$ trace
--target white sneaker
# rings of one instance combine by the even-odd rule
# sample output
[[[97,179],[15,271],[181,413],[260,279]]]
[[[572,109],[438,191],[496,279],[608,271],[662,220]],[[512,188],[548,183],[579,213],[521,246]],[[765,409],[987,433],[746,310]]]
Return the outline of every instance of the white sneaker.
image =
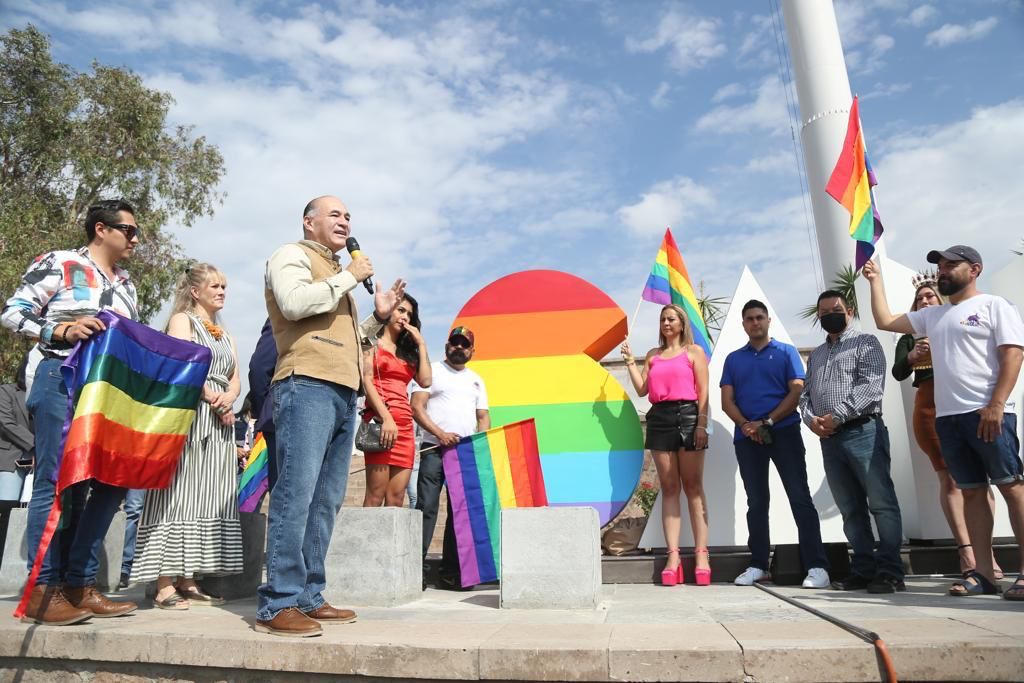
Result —
[[[769,578],[768,572],[759,568],[753,567],[748,567],[745,571],[734,580],[734,584],[738,586],[750,586],[755,583]]]
[[[815,589],[821,589],[828,588],[830,584],[830,579],[827,571],[822,568],[811,568],[808,573],[802,584],[802,588]]]

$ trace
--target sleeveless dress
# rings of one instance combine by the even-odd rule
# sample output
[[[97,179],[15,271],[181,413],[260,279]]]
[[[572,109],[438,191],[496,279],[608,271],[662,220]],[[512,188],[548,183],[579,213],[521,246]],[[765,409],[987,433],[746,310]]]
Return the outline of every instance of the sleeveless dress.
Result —
[[[408,386],[415,373],[413,366],[377,345],[374,355],[374,386],[387,407],[398,428],[398,434],[391,450],[365,454],[366,465],[386,465],[412,469],[416,446],[415,442],[413,416],[408,395]],[[363,419],[368,421],[377,415],[368,406]]]
[[[183,576],[188,578],[200,575],[234,574],[243,572],[243,548],[236,485],[237,462],[232,426],[223,425],[208,403],[201,400],[174,477],[168,488],[148,490],[138,529],[136,554],[131,573],[132,582],[155,580],[159,576]],[[211,390],[224,391],[235,368],[230,338],[226,333],[216,340],[198,318],[190,314],[193,342],[211,348],[212,362],[205,386]]]

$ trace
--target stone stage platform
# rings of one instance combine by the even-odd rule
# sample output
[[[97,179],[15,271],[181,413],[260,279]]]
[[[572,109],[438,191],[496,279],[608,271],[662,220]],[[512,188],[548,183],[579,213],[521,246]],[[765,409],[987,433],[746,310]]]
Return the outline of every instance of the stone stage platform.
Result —
[[[29,626],[11,618],[15,599],[0,600],[0,681],[286,681],[337,680],[698,681],[880,681],[884,677],[872,646],[823,620],[757,589],[726,585],[672,587],[621,584],[604,586],[597,610],[500,610],[498,591],[492,588],[463,592],[426,590],[420,600],[396,608],[359,608],[358,623],[327,627],[322,637],[291,640],[253,632],[254,600],[231,602],[222,608],[195,607],[185,612],[162,611],[145,604],[133,615],[65,627]],[[878,633],[886,643],[901,681],[1020,681],[1024,676],[1024,603],[1012,603],[997,597],[953,598],[943,595],[949,578],[913,578],[907,593],[885,596],[783,587],[775,589],[815,608]],[[122,593],[143,602],[141,587]]]

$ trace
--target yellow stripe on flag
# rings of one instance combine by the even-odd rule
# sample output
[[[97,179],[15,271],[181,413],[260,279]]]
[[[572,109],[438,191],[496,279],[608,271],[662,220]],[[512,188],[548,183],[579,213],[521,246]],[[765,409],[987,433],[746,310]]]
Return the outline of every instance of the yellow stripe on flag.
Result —
[[[516,498],[510,465],[504,429],[487,431],[487,439],[499,497],[500,507],[503,509],[516,507]]]
[[[95,381],[87,384],[82,388],[75,411],[75,418],[96,413],[102,414],[107,420],[115,422],[135,431],[151,434],[167,434],[184,435],[188,433],[195,414],[194,410],[177,408],[155,407],[136,401],[113,385],[102,381]]]

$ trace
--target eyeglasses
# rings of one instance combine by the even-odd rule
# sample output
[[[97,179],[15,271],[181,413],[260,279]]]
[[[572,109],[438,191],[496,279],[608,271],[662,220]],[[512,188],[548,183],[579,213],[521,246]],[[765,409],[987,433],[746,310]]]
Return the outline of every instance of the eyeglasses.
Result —
[[[449,340],[448,344],[455,348],[461,348],[468,349],[472,348],[472,344],[466,339],[457,337]]]
[[[120,231],[124,234],[127,240],[130,241],[140,235],[141,229],[136,225],[120,223],[121,224],[104,224],[106,227]]]

